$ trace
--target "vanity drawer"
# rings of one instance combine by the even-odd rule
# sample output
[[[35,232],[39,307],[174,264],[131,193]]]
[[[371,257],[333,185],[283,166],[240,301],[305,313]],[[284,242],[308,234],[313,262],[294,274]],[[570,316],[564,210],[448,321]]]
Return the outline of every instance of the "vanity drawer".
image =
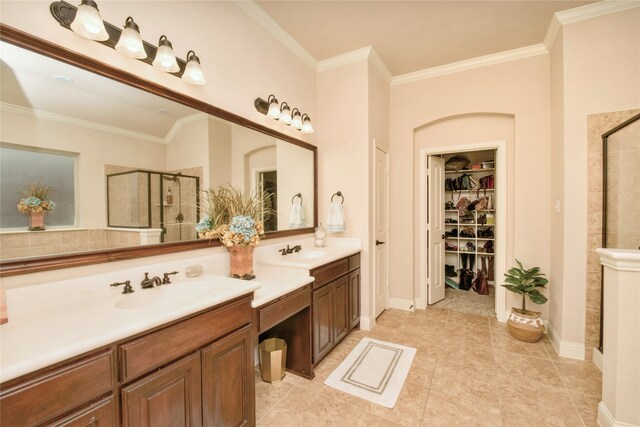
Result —
[[[70,364],[38,378],[23,383],[14,388],[2,391],[0,399],[1,414],[0,425],[7,426],[18,426],[37,425],[68,411],[90,400],[111,390],[114,386],[114,360],[112,350],[90,358]]]
[[[309,286],[304,286],[306,287],[270,304],[263,308],[259,308],[259,331],[261,333],[271,328],[284,320],[297,313],[305,308],[310,306],[311,302],[311,290]]]
[[[348,273],[348,259],[343,259],[311,271],[311,276],[313,276],[315,280],[314,279],[313,290],[317,289],[323,286],[339,277]]]
[[[121,381],[125,382],[153,369],[161,366],[203,346],[210,343],[218,338],[251,322],[252,318],[251,297],[247,296],[237,301],[186,320],[119,346],[120,376]]]
[[[348,258],[348,271],[352,271],[360,267],[360,255],[359,253],[357,254],[352,256]]]

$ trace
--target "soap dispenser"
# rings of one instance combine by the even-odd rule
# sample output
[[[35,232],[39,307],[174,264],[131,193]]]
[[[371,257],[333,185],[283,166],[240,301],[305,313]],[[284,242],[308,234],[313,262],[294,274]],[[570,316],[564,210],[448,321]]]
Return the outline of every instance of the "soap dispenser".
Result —
[[[315,246],[318,247],[325,247],[326,245],[326,231],[324,227],[323,228],[322,223],[320,223],[319,227],[316,228],[315,233]]]

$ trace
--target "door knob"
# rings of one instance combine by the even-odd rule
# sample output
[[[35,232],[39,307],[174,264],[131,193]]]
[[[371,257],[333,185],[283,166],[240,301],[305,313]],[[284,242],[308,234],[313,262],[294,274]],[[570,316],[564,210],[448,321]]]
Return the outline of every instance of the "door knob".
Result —
[[[444,234],[443,233],[441,237],[444,241],[446,239],[446,235]]]
[[[376,241],[376,246],[382,245],[386,243],[385,242],[377,240]]]

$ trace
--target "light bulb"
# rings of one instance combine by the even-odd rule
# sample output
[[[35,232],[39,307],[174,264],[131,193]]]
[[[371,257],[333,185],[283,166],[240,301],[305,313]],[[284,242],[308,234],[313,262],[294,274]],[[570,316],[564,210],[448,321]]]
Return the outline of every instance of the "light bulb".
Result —
[[[155,58],[152,65],[157,69],[167,72],[174,73],[180,70],[173,52],[172,45],[165,35],[162,35],[159,40],[159,44]]]
[[[182,79],[191,84],[198,85],[203,85],[206,83],[200,62],[199,58],[196,56],[194,51],[189,51],[187,55],[187,63],[183,74]]]
[[[294,108],[292,112],[292,119],[291,126],[299,130],[301,130],[303,126],[302,123],[301,115],[298,109]]]
[[[115,47],[116,50],[126,56],[138,59],[143,59],[147,57],[140,34],[138,25],[134,21],[132,17],[128,17],[125,23],[125,25],[118,42]]]
[[[284,124],[289,125],[291,124],[292,120],[291,112],[290,108],[286,102],[283,102],[280,108],[280,110],[281,114],[280,119]]]
[[[306,133],[312,133],[315,131],[314,130],[311,123],[310,117],[305,113],[302,117],[302,125],[301,132]]]
[[[93,0],[82,0],[80,5],[78,6],[75,17],[70,27],[72,31],[81,36],[90,40],[103,41],[108,40],[109,36],[105,28],[104,23],[99,12],[97,5]]]
[[[273,119],[278,120],[280,117],[280,110],[278,102],[274,95],[270,95],[268,99],[269,105],[268,109],[267,116]]]

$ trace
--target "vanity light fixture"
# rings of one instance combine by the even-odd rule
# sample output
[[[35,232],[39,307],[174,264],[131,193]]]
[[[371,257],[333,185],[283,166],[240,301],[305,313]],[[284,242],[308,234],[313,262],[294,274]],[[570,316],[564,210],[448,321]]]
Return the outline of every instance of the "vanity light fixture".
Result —
[[[162,35],[159,40],[159,46],[157,50],[155,58],[152,64],[157,70],[173,73],[180,71],[180,68],[177,63],[176,58],[174,54],[171,42],[167,39],[166,35]]]
[[[273,119],[278,120],[280,117],[280,111],[279,104],[277,100],[274,95],[270,94],[267,101],[268,103],[268,107],[267,116]]]
[[[286,101],[279,104],[273,93],[265,100],[259,97],[254,100],[254,106],[258,112],[279,121],[304,133],[313,133],[314,131],[310,118],[306,113],[302,114],[298,108],[291,108]]]
[[[281,106],[280,107],[280,119],[284,124],[289,125],[290,125],[292,121],[291,110],[289,106],[286,102],[282,102]]]
[[[147,56],[139,30],[138,26],[134,21],[132,17],[128,17],[125,22],[124,28],[121,34],[118,42],[115,47],[116,50],[126,56],[138,59],[145,59]]]
[[[292,119],[291,126],[292,126],[300,131],[303,127],[302,120],[300,110],[299,112],[298,108],[294,108],[292,112]]]
[[[182,79],[189,83],[196,85],[203,85],[206,83],[200,62],[199,58],[194,54],[196,53],[192,50],[187,53],[187,63],[183,74]]]
[[[70,27],[72,31],[81,36],[90,40],[103,41],[109,39],[109,35],[106,30],[97,5],[93,0],[82,0],[78,8]]]
[[[304,133],[313,133],[314,131],[313,126],[312,126],[310,117],[306,114],[306,113],[302,115],[302,127],[301,132]]]
[[[124,55],[138,59],[160,70],[171,73],[177,77],[182,77],[185,82],[196,85],[201,85],[205,84],[204,74],[199,59],[193,51],[189,51],[186,62],[174,55],[172,46],[166,36],[161,37],[157,48],[141,38],[139,28],[131,16],[127,18],[123,29],[102,20],[95,0],[82,0],[79,6],[77,7],[63,0],[51,2],[50,11],[52,15],[60,25],[86,38],[97,41],[116,50]]]

